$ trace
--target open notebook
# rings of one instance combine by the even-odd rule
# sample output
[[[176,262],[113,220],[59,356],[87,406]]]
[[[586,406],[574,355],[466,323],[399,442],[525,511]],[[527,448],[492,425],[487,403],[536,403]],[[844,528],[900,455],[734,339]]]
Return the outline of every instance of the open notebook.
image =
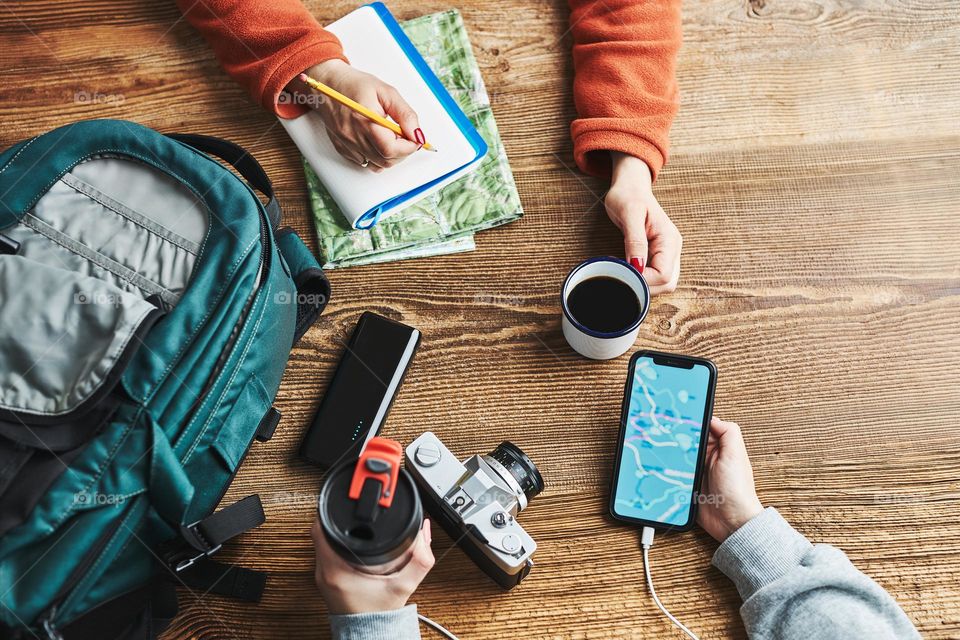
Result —
[[[317,233],[318,249],[325,269],[329,269],[470,251],[475,248],[474,234],[518,220],[524,212],[479,66],[473,53],[469,35],[460,12],[454,8],[440,12],[423,15],[401,22],[401,27],[431,68],[486,142],[488,151],[475,170],[411,205],[393,210],[370,229],[354,229],[304,158],[303,162],[311,212]],[[498,233],[490,239],[497,242]]]
[[[378,2],[361,7],[326,27],[340,39],[346,56],[354,67],[373,74],[394,86],[417,113],[424,135],[439,152],[418,151],[393,168],[378,174],[341,157],[333,147],[318,115],[313,111],[292,120],[281,119],[282,124],[349,222],[356,229],[370,228],[383,213],[412,204],[475,168],[487,151],[486,143],[434,74],[384,5]]]

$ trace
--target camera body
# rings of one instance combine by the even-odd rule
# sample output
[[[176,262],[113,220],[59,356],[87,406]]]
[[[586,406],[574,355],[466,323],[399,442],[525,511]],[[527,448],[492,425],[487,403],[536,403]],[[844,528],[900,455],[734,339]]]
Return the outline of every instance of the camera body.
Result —
[[[516,522],[516,517],[543,488],[543,480],[532,461],[517,447],[508,442],[503,443],[488,455],[474,455],[461,463],[432,432],[425,432],[406,448],[406,468],[417,482],[425,509],[434,520],[440,523],[451,537],[484,572],[505,589],[513,588],[528,574],[533,564],[531,557],[536,549],[536,541]]]

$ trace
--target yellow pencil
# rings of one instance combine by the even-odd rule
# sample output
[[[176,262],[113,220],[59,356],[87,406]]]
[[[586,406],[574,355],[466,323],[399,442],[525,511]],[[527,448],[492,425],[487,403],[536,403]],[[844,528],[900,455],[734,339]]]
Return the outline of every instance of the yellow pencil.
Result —
[[[392,131],[401,137],[405,137],[400,126],[394,122],[383,117],[357,102],[326,85],[310,77],[301,72],[299,79],[312,88],[362,115],[368,119]],[[430,151],[436,152],[438,150],[428,142],[424,142],[421,148]]]

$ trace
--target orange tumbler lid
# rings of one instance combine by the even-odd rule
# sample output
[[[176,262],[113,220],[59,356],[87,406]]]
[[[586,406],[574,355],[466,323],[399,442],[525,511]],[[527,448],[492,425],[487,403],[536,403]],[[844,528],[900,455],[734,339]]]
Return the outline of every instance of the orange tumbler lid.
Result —
[[[399,474],[402,455],[402,445],[398,442],[390,439],[379,437],[374,437],[366,445],[359,458],[352,477],[348,497],[353,500],[359,500],[366,479],[373,479],[379,481],[382,487],[378,504],[384,508],[389,508],[393,501]]]

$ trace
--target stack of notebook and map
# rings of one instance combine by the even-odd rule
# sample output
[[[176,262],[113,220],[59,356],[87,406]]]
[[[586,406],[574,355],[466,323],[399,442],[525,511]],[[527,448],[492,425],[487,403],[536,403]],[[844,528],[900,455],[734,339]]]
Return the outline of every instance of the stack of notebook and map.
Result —
[[[397,23],[383,4],[377,3],[360,8],[327,27],[339,37],[350,63],[394,85],[417,112],[428,140],[439,149],[438,153],[418,151],[397,166],[376,174],[342,159],[332,148],[317,114],[311,113],[283,124],[303,154],[311,207],[325,269],[473,250],[475,232],[512,222],[522,216],[522,207],[493,115],[488,97],[459,12],[452,10]]]

